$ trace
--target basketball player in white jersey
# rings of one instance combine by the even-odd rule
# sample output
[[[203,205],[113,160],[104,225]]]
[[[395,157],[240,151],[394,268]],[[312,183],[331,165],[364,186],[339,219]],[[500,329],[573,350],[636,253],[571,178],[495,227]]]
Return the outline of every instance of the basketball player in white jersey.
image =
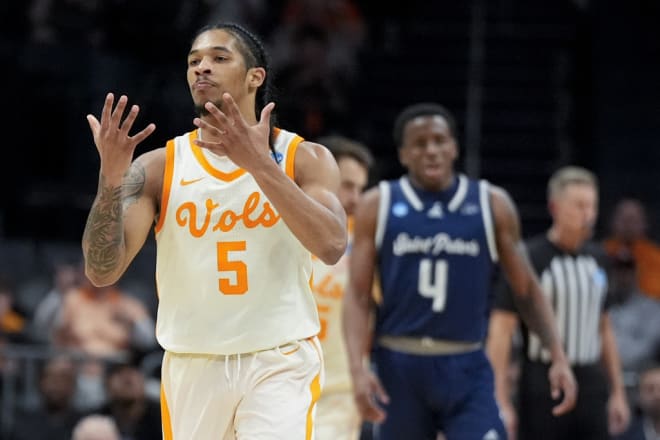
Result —
[[[325,384],[322,395],[317,404],[316,435],[317,440],[358,440],[360,433],[361,418],[354,400],[351,383],[351,377],[343,334],[341,319],[343,294],[348,275],[348,266],[352,237],[352,216],[360,197],[368,182],[370,168],[374,160],[368,148],[360,143],[344,137],[334,135],[317,140],[329,149],[336,159],[340,173],[340,185],[338,197],[348,216],[348,246],[345,254],[336,265],[328,265],[313,257],[313,289],[318,305],[321,327],[319,338],[324,356],[325,374]]]
[[[345,213],[336,195],[339,184],[338,167],[330,152],[319,144],[307,142],[295,134],[272,126],[273,103],[268,103],[268,65],[262,42],[241,26],[227,23],[203,27],[194,39],[188,57],[187,80],[199,117],[192,120],[197,129],[170,140],[164,148],[152,150],[132,160],[135,147],[156,129],[153,123],[132,136],[130,132],[139,110],[135,104],[126,112],[128,99],[108,94],[100,118],[87,116],[101,160],[98,194],[90,211],[82,240],[87,274],[96,286],[117,282],[154,228],[157,245],[156,281],[159,298],[156,335],[164,350],[161,401],[164,440],[313,439],[315,407],[323,384],[323,359],[317,336],[321,327],[311,287],[312,254],[332,265],[344,254],[347,238]]]

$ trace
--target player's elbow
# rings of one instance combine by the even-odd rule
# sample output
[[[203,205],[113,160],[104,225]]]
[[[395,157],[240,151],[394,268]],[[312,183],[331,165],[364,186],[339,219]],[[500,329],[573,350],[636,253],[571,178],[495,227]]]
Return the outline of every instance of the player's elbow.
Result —
[[[332,239],[327,240],[324,247],[317,255],[318,258],[322,260],[325,264],[330,265],[336,264],[345,252],[347,244],[347,239],[345,233],[343,236]]]
[[[86,277],[94,287],[104,287],[109,286],[114,284],[118,281],[120,276],[110,272],[101,273],[88,265],[89,264],[85,264],[85,268],[84,272]]]

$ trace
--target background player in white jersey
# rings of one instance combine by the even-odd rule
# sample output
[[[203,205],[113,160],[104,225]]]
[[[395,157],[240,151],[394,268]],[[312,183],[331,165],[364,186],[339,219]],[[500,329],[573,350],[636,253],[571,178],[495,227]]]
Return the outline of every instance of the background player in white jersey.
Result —
[[[133,104],[124,119],[128,99],[108,94],[100,118],[87,116],[101,161],[98,193],[90,211],[83,237],[86,273],[95,285],[109,285],[121,277],[154,226],[157,243],[157,280],[159,298],[157,337],[164,350],[161,402],[165,439],[312,439],[315,407],[323,382],[322,357],[316,336],[321,328],[310,284],[312,254],[328,264],[335,264],[345,251],[347,238],[345,214],[337,197],[339,173],[332,155],[325,147],[273,126],[268,92],[269,68],[265,51],[259,39],[239,25],[222,23],[202,28],[193,40],[187,61],[187,80],[199,117],[192,121],[199,128],[169,141],[166,147],[150,151],[131,161],[135,148],[155,130],[154,123],[133,135],[129,134],[140,108]]]
[[[320,339],[325,361],[325,386],[317,405],[316,430],[317,440],[355,440],[359,438],[361,419],[353,398],[350,374],[341,321],[342,300],[348,273],[348,263],[352,241],[352,217],[361,194],[369,182],[369,171],[373,162],[372,154],[365,145],[342,136],[335,135],[322,138],[317,141],[326,146],[333,153],[340,171],[340,185],[338,197],[347,214],[348,222],[348,244],[346,252],[336,265],[327,265],[318,259],[314,258],[313,290],[318,306],[321,325]]]

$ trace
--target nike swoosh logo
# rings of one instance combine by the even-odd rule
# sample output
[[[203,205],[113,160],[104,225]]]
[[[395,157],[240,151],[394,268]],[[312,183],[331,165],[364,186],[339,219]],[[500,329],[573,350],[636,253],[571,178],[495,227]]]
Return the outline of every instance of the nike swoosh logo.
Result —
[[[186,180],[182,178],[180,181],[180,185],[183,186],[189,185],[197,182],[203,179],[204,179],[204,177],[200,177],[200,178],[188,180]]]

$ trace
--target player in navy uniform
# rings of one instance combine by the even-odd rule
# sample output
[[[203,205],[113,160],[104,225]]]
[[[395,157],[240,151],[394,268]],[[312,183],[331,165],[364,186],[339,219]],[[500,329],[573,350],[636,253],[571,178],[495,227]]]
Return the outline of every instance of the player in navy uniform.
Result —
[[[421,103],[405,108],[395,121],[394,136],[401,164],[408,170],[399,180],[385,181],[366,193],[356,213],[353,254],[345,299],[343,320],[356,401],[364,419],[377,423],[376,439],[433,439],[442,431],[448,440],[495,440],[507,438],[494,396],[493,374],[483,348],[488,319],[492,276],[498,260],[515,289],[517,304],[527,324],[536,330],[551,353],[553,362],[549,374],[553,396],[558,400],[553,412],[564,413],[573,407],[576,397],[575,381],[558,338],[551,308],[526,257],[521,241],[519,219],[513,202],[505,191],[484,181],[476,181],[454,171],[453,166],[458,154],[454,118],[442,105]],[[376,307],[371,294],[373,277],[378,276],[382,289],[382,299]],[[367,359],[372,346],[377,374],[372,373]],[[376,312],[372,330],[370,314],[374,308]]]

